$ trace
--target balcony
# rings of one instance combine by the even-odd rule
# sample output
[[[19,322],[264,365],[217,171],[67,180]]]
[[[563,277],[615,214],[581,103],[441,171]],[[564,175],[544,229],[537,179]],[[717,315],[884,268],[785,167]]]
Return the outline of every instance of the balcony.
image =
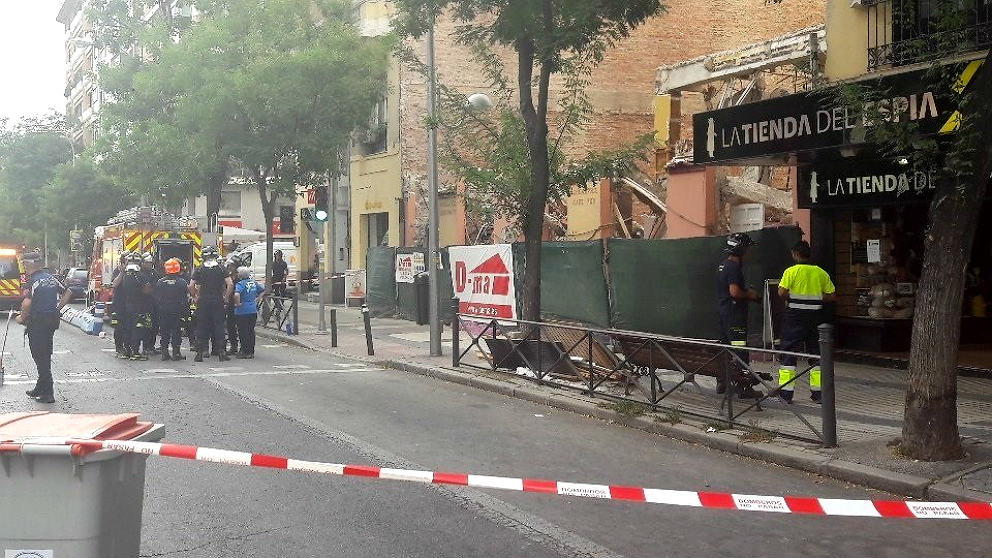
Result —
[[[871,70],[932,61],[951,56],[984,50],[992,46],[992,0],[860,0],[868,10],[868,53],[867,68]]]

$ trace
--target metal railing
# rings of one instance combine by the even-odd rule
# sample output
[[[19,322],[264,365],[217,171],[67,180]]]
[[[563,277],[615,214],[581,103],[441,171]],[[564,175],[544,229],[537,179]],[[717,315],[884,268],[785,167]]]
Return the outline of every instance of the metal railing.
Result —
[[[868,33],[867,66],[870,71],[885,66],[898,66],[934,60],[956,54],[981,50],[992,46],[992,4],[983,0],[863,0],[863,4],[868,8]]]
[[[455,317],[452,322],[452,366],[522,372],[536,383],[583,391],[588,395],[647,405],[654,410],[666,410],[718,421],[727,426],[766,430],[778,435],[833,447],[837,445],[832,326],[824,323],[819,330],[820,355],[750,347],[744,348],[709,341],[621,330],[601,329],[556,323],[483,318],[458,313],[455,300]],[[800,410],[800,405],[788,404],[779,397],[784,388],[807,376],[817,364],[821,370],[821,388],[820,429]],[[710,376],[726,387],[725,395],[708,398],[713,412],[670,406],[666,400],[685,386],[692,385],[697,393],[706,393],[696,380],[697,376]],[[763,410],[762,404],[789,411],[814,437],[756,427],[741,421],[745,414]],[[772,383],[772,376],[757,369],[749,362],[749,353],[778,359],[787,355],[806,360],[808,365],[782,386]],[[761,385],[768,391],[753,399],[740,399],[735,410],[735,387]],[[475,329],[468,346],[463,348],[460,339],[463,326],[470,323]],[[476,348],[484,364],[476,364],[465,359]],[[663,383],[662,373],[679,378],[666,387]],[[645,387],[641,382],[645,377],[649,384]]]
[[[256,325],[265,328],[284,331],[292,335],[299,335],[299,301],[298,290],[293,289],[288,293],[292,296],[276,296],[268,291],[264,292],[259,303],[259,310]],[[285,328],[289,324],[289,329]]]

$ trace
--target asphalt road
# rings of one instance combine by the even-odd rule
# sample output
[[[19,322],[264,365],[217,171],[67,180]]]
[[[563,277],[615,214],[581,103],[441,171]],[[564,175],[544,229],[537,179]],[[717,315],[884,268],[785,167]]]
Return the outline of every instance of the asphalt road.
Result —
[[[112,357],[112,342],[87,336],[67,325],[56,334],[56,404],[44,407],[22,394],[33,382],[33,365],[15,324],[6,350],[7,385],[0,389],[0,412],[45,408],[66,412],[141,412],[145,418],[166,424],[167,441],[341,463],[370,463],[424,469],[679,489],[855,498],[891,496],[812,475],[730,455],[482,391],[259,340],[255,361],[123,362]],[[151,457],[147,473],[142,555],[171,557],[268,556],[702,556],[973,556],[987,554],[988,522],[829,518],[707,510],[302,474]]]

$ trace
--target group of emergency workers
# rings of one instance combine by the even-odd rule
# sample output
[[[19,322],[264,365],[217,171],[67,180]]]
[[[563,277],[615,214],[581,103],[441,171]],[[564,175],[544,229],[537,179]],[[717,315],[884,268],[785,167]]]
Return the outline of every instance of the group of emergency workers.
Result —
[[[779,332],[781,336],[780,349],[792,353],[802,352],[819,355],[818,326],[827,321],[824,304],[834,301],[835,287],[826,271],[810,263],[811,253],[810,244],[801,240],[792,247],[791,254],[795,264],[786,269],[778,285],[778,294],[786,305]],[[727,257],[717,268],[717,294],[723,343],[742,348],[734,351],[743,364],[731,380],[736,394],[743,399],[758,399],[764,395],[753,388],[760,380],[770,381],[774,378],[766,373],[746,370],[750,361],[747,346],[748,303],[762,301],[759,293],[752,288],[747,287],[743,272],[744,258],[755,243],[746,233],[735,233],[728,236],[726,246]],[[780,357],[777,395],[786,402],[792,404],[797,376],[797,356],[785,354]],[[810,365],[809,375],[810,397],[813,402],[821,404],[821,381],[818,360],[814,360]],[[724,378],[718,378],[717,393],[726,393],[727,386]]]
[[[223,265],[215,248],[203,248],[203,265],[189,272],[178,258],[172,258],[163,263],[164,276],[156,268],[153,256],[149,253],[124,253],[112,279],[111,323],[114,327],[114,340],[118,359],[148,360],[149,356],[159,351],[163,361],[178,361],[187,359],[180,351],[184,332],[197,362],[202,362],[206,356],[213,355],[224,361],[230,360],[231,353],[244,360],[254,358],[255,340],[254,327],[257,315],[258,300],[265,288],[253,279],[249,269],[235,256],[229,257]],[[156,348],[157,338],[161,344]]]

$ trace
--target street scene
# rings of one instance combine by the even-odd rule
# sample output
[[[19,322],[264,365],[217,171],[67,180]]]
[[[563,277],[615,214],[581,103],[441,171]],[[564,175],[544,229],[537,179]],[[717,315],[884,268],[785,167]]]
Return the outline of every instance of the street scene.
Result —
[[[209,556],[983,556],[992,510],[992,5],[986,0],[511,0],[46,0],[0,6],[0,66],[13,84],[0,92],[0,541],[5,558]]]

